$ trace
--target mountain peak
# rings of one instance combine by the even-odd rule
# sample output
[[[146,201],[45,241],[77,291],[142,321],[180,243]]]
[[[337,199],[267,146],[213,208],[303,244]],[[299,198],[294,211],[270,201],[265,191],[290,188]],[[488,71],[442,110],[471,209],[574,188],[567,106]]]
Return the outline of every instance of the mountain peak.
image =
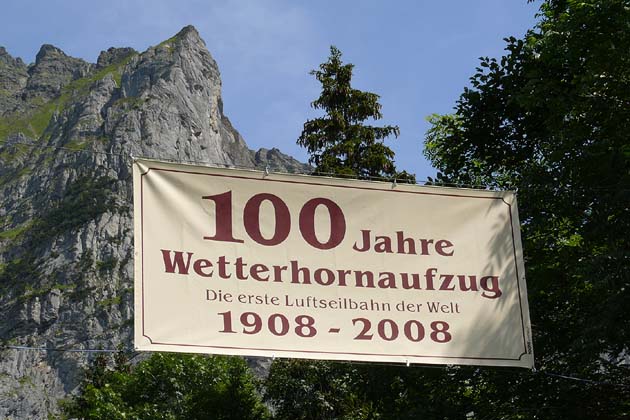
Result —
[[[3,62],[8,65],[12,66],[16,66],[16,65],[21,67],[25,65],[24,64],[21,58],[17,57],[17,58],[12,57],[5,48],[6,47],[0,46],[0,62]]]
[[[58,95],[62,88],[71,81],[86,75],[91,65],[83,60],[66,55],[61,49],[49,44],[43,44],[36,56],[35,64],[30,66],[28,70],[29,75],[29,79],[27,84],[29,97],[39,96],[46,99],[50,99]]]
[[[176,37],[181,38],[185,37],[186,36],[192,36],[196,37],[200,39],[200,37],[199,33],[196,28],[192,25],[187,25],[180,30],[176,36]]]
[[[183,28],[175,35],[159,44],[159,46],[175,46],[180,48],[183,47],[186,49],[188,48],[201,49],[205,50],[206,48],[205,42],[204,42],[196,28],[192,25],[188,25]]]
[[[133,48],[125,47],[121,48],[117,48],[111,47],[105,51],[101,51],[97,60],[97,68],[102,68],[121,61],[127,57],[132,54],[137,53]]]
[[[63,57],[67,57],[67,55],[60,49],[50,44],[43,44],[40,49],[36,56],[36,64],[38,64],[42,61],[48,59],[53,59]]]

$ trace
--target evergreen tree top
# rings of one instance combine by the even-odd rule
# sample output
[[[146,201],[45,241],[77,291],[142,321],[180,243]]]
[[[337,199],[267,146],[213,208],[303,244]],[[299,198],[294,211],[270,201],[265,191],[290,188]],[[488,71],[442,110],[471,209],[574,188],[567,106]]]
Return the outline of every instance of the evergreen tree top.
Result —
[[[310,73],[322,84],[321,95],[310,105],[315,109],[319,109],[325,111],[325,116],[307,121],[297,143],[306,148],[310,156],[309,162],[316,166],[316,173],[354,176],[363,179],[378,177],[392,178],[397,174],[394,162],[394,151],[384,144],[383,140],[392,135],[399,136],[399,127],[388,125],[381,127],[364,123],[370,119],[377,120],[382,118],[381,105],[377,94],[356,89],[351,86],[354,64],[343,64],[341,51],[332,45],[328,60]],[[404,178],[413,178],[404,172]]]

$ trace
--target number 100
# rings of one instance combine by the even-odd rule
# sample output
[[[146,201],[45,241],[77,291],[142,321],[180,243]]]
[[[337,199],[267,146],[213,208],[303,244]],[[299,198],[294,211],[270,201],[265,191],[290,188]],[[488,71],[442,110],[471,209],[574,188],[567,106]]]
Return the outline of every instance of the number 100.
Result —
[[[245,205],[242,218],[245,230],[251,239],[264,246],[274,246],[280,244],[286,240],[290,233],[291,227],[291,216],[289,208],[281,198],[273,194],[267,193],[259,193],[250,198]],[[342,242],[345,236],[346,228],[345,218],[342,210],[336,203],[329,199],[323,198],[315,198],[306,202],[302,207],[299,214],[299,230],[304,240],[314,248],[325,250],[334,248]],[[210,196],[203,196],[203,200],[209,200],[215,203],[215,219],[216,227],[214,236],[204,236],[204,240],[211,240],[229,242],[244,243],[242,239],[235,238],[233,234],[232,207],[232,190],[224,193]],[[321,242],[315,234],[315,212],[318,206],[324,206],[329,213],[330,227],[330,235],[327,241]],[[275,228],[272,236],[268,238],[264,237],[260,228],[260,209],[263,201],[267,201],[272,205],[275,219]]]

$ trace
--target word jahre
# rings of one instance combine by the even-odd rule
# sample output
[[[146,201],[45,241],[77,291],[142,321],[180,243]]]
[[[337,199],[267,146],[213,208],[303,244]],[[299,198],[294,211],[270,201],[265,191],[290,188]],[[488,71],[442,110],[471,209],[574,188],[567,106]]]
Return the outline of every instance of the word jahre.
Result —
[[[355,243],[352,248],[356,251],[361,252],[369,251],[373,247],[374,251],[378,253],[392,253],[416,255],[430,255],[433,251],[439,255],[444,256],[453,256],[454,252],[453,247],[453,243],[445,239],[433,240],[435,239],[417,239],[418,247],[416,249],[416,239],[405,236],[403,231],[397,231],[395,241],[388,236],[375,236],[373,246],[371,240],[372,230],[361,230],[362,235],[360,240]]]

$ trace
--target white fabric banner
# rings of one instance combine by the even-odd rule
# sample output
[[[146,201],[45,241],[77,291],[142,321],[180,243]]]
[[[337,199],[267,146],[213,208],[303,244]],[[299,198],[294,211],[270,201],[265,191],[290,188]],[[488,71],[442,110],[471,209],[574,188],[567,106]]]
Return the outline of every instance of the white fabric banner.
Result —
[[[513,193],[384,183],[201,167],[138,159],[134,164],[135,281],[135,347],[142,350],[408,363],[487,365],[533,367],[533,351],[516,198]]]

